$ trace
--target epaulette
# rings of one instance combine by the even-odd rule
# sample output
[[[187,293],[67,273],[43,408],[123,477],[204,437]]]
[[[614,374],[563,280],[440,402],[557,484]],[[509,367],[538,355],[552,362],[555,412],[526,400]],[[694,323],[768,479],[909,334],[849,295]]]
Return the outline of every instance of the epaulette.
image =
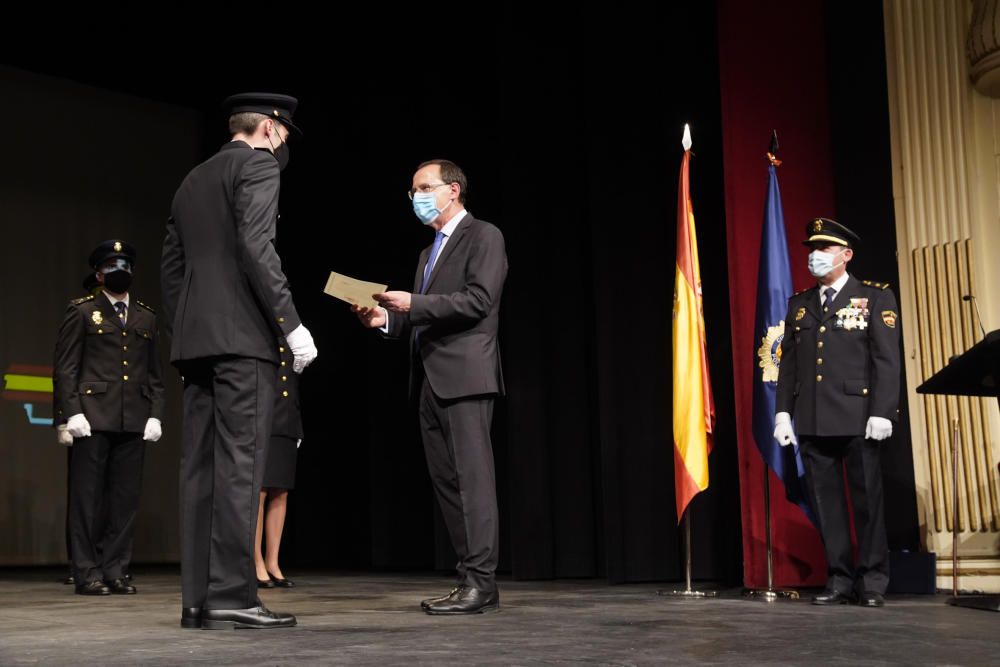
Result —
[[[861,281],[864,285],[879,289],[885,290],[889,287],[889,283],[881,283],[873,281],[865,280]]]
[[[156,311],[152,308],[143,302],[137,299],[136,298],[136,303],[143,308],[147,310],[152,314],[156,314]]]
[[[94,295],[88,295],[88,296],[75,299],[70,302],[73,306],[79,305],[92,300],[95,298]]]

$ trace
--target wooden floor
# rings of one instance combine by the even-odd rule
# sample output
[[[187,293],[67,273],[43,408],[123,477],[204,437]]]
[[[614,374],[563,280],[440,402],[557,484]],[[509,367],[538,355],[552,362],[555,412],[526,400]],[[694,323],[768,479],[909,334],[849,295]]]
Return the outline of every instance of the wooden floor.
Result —
[[[662,584],[611,586],[599,581],[501,582],[501,613],[471,617],[430,617],[419,611],[419,599],[448,591],[451,581],[441,576],[311,573],[285,572],[300,585],[292,590],[261,590],[261,597],[271,609],[298,614],[298,627],[281,630],[202,631],[180,629],[179,572],[173,568],[137,568],[134,576],[139,595],[92,598],[74,595],[71,587],[56,583],[60,570],[0,570],[0,665],[389,665],[486,664],[509,665],[595,664],[607,665],[692,664],[874,665],[883,664],[1000,664],[1000,614],[949,607],[941,597],[890,597],[885,609],[812,607],[806,599],[769,604],[742,599],[737,591],[725,591],[718,600],[681,600],[656,595]]]

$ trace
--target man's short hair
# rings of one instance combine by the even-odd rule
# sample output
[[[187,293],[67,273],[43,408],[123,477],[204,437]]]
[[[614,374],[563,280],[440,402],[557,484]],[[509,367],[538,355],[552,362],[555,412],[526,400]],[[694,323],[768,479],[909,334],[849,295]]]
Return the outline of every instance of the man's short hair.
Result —
[[[229,117],[229,130],[231,135],[242,134],[253,134],[262,121],[266,120],[269,117],[261,113],[251,112],[242,112],[234,114]]]
[[[437,165],[440,167],[441,177],[442,181],[447,184],[456,183],[460,186],[460,192],[459,201],[465,205],[468,187],[468,183],[465,175],[461,168],[453,162],[443,159],[433,159],[420,164],[417,169],[418,171],[426,166]]]

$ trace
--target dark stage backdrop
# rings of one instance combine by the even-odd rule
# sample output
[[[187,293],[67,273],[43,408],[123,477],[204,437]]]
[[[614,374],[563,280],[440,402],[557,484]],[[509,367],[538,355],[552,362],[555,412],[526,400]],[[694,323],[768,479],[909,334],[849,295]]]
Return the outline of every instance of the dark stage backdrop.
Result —
[[[333,25],[309,7],[295,13],[295,31],[254,37],[252,56],[236,60],[226,52],[247,46],[247,37],[203,20],[186,35],[188,47],[159,65],[147,46],[127,61],[17,62],[17,66],[200,112],[208,129],[198,157],[207,157],[227,139],[217,109],[226,94],[254,89],[287,92],[302,99],[296,118],[306,131],[283,178],[278,246],[300,312],[315,337],[321,355],[303,376],[304,439],[282,554],[286,569],[309,566],[383,570],[450,569],[455,562],[434,505],[413,410],[406,397],[406,349],[363,331],[344,305],[321,293],[330,269],[408,290],[419,252],[432,238],[413,216],[405,192],[418,162],[444,156],[463,165],[470,179],[468,208],[505,232],[510,265],[502,315],[501,346],[510,395],[497,405],[494,436],[501,514],[501,570],[519,578],[602,577],[613,582],[680,579],[682,560],[673,499],[670,341],[677,183],[682,125],[691,122],[694,140],[691,183],[700,247],[709,354],[718,415],[710,488],[692,503],[695,577],[737,583],[742,580],[739,486],[734,416],[716,13],[713,3],[650,7],[629,3],[546,16],[534,5],[493,3],[482,21],[445,15],[420,25],[373,7]],[[151,139],[168,147],[182,168],[159,168],[162,179],[144,203],[165,219],[173,189],[197,157],[160,140],[179,130],[198,140],[197,132],[180,123]],[[176,534],[176,496],[155,493],[146,485],[143,502],[160,502],[172,516],[157,527]],[[60,135],[40,132],[29,145],[36,154],[59,155]],[[72,178],[40,179],[44,199],[59,197]],[[57,310],[64,296],[49,286],[28,293]],[[78,261],[75,249],[48,264]],[[118,194],[105,191],[101,201],[114,207]],[[37,325],[53,337],[56,322]],[[83,234],[81,221],[65,233]]]

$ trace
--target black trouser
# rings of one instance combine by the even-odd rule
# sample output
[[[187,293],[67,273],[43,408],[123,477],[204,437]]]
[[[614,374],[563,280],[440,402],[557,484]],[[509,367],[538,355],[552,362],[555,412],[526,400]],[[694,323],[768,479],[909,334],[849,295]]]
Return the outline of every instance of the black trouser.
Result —
[[[820,437],[803,435],[801,448],[806,474],[806,483],[823,542],[828,566],[827,588],[846,594],[866,592],[885,593],[889,580],[889,553],[884,519],[882,478],[880,460],[880,443],[863,437]],[[848,510],[843,480],[845,464],[858,543],[858,563],[854,565]]]
[[[184,420],[180,472],[181,559],[183,606],[210,609],[236,609],[254,607],[258,602],[254,559],[255,529],[275,397],[276,367],[273,363],[251,358],[215,357],[184,363],[180,368],[184,379]]]
[[[419,412],[422,436],[428,467],[439,504],[454,548],[459,560],[457,566],[460,583],[490,592],[496,589],[495,574],[498,559],[499,523],[495,485],[494,463],[490,435],[493,407],[493,396],[477,396],[448,401],[436,397],[425,377],[420,393]]]
[[[72,449],[70,472],[70,552],[75,580],[78,585],[97,580],[109,581],[121,577],[130,557],[140,490],[145,448],[141,434],[105,432],[96,431],[90,437],[75,439]]]

